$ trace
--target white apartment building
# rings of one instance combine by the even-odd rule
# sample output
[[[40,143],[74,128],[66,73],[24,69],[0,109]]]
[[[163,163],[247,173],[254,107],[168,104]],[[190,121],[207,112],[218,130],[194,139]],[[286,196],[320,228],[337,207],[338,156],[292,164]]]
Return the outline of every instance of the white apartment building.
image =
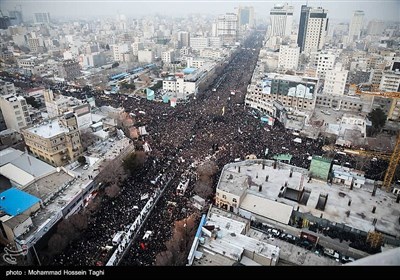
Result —
[[[114,61],[123,62],[124,60],[124,54],[129,52],[129,45],[127,44],[123,44],[119,45],[117,44],[112,46],[113,51]]]
[[[379,85],[379,89],[388,92],[399,92],[400,90],[400,71],[383,71],[381,80]]]
[[[8,82],[4,82],[0,80],[0,95],[16,94],[16,90],[14,84],[15,83]]]
[[[348,72],[348,70],[344,70],[341,64],[342,63],[337,63],[334,69],[326,71],[324,87],[323,92],[324,94],[333,95],[343,95],[346,83]]]
[[[278,67],[279,69],[292,70],[297,70],[299,62],[300,48],[296,46],[281,45],[280,48],[279,54]]]
[[[141,42],[135,42],[131,44],[132,52],[134,56],[138,56],[138,52],[139,50],[143,50],[144,46],[143,48],[143,43]]]
[[[221,56],[221,52],[222,51],[209,48],[205,48],[207,49],[202,49],[200,52],[200,56],[206,58],[210,58],[216,60],[218,60]]]
[[[173,50],[170,50],[162,52],[161,58],[164,63],[168,63],[167,64],[172,62],[175,61],[175,51]]]
[[[31,124],[31,120],[28,109],[26,101],[23,97],[12,94],[7,95],[0,96],[0,108],[2,112],[5,123],[8,129],[11,129],[20,132],[21,128]]]
[[[151,50],[145,49],[147,50],[139,50],[138,53],[138,62],[141,63],[150,63],[154,62],[154,54],[152,50]]]
[[[277,4],[271,9],[270,14],[271,34],[271,38],[273,36],[283,37],[286,36],[290,36],[292,28],[293,17],[294,7],[286,4]]]
[[[335,60],[336,56],[334,54],[327,52],[320,52],[317,59],[317,74],[318,78],[323,79],[325,79],[325,75],[327,70],[331,70],[333,69],[335,64]]]
[[[211,48],[218,49],[222,48],[223,44],[222,39],[219,37],[210,37],[208,38],[209,40],[209,47]]]
[[[191,37],[190,40],[190,47],[194,50],[199,50],[210,47],[209,46],[209,38],[203,37]]]
[[[298,44],[301,48],[301,52],[305,52],[308,53],[314,51],[321,50],[325,43],[325,38],[327,33],[328,23],[327,10],[320,7],[316,8],[308,7],[304,4],[301,9],[301,13],[299,26],[298,39]]]
[[[169,78],[171,79],[164,80],[163,83],[163,91],[171,93],[171,95],[179,99],[187,99],[188,96],[192,94],[196,94],[197,92],[197,85],[196,81],[187,81],[183,78]]]
[[[349,38],[349,42],[353,42],[355,40],[359,40],[360,38],[362,25],[363,25],[364,12],[359,10],[355,11],[354,10],[353,16],[350,23],[349,29],[349,33],[348,38]]]
[[[223,44],[229,45],[233,45],[237,40],[238,30],[238,18],[236,14],[232,13],[226,13],[225,15],[221,15],[218,17],[217,24],[217,36],[221,37],[222,39]]]

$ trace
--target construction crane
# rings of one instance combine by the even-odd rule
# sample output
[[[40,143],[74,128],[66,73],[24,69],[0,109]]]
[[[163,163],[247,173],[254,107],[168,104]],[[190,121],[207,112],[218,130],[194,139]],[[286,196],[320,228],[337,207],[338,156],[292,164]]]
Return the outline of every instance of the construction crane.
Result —
[[[359,84],[361,85],[350,84],[350,89],[354,90],[355,93],[359,95],[367,95],[380,97],[391,98],[400,98],[400,92],[384,92],[386,91],[379,90],[378,85],[374,84]]]
[[[352,154],[364,157],[377,158],[385,160],[390,160],[391,158],[391,154],[389,153],[380,152],[372,151],[361,150],[353,149],[344,149],[343,152],[350,154]]]
[[[398,164],[400,159],[400,133],[398,133],[396,143],[392,154],[390,160],[388,168],[384,178],[383,187],[388,191],[392,190],[391,189],[392,183],[396,170]]]

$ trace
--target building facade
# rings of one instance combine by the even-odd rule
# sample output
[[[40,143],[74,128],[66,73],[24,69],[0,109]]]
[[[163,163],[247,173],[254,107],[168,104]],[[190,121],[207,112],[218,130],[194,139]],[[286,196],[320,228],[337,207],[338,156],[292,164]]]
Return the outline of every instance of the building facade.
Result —
[[[270,11],[271,37],[275,36],[280,37],[290,36],[291,34],[293,18],[294,7],[286,4],[284,5],[280,4],[276,4]]]
[[[228,45],[232,45],[237,41],[238,31],[238,18],[236,14],[232,13],[228,13],[224,15],[220,15],[218,18],[217,25],[217,36],[221,37],[222,39],[223,44]]]
[[[344,93],[345,88],[347,79],[348,71],[343,69],[341,64],[337,62],[334,69],[326,71],[324,86],[323,93],[329,95],[343,95]]]
[[[297,70],[299,62],[300,48],[296,46],[281,45],[280,47],[278,65],[278,69],[291,70]]]
[[[25,98],[12,94],[10,95],[5,95],[0,97],[0,108],[7,128],[19,132],[22,128],[31,124],[31,118],[30,118],[27,104]]]
[[[302,5],[300,19],[298,35],[297,43],[300,48],[301,52],[309,53],[313,51],[321,50],[325,43],[325,38],[327,33],[328,23],[327,10],[320,7],[316,8],[309,7],[306,5]]]
[[[63,166],[75,160],[82,154],[83,148],[81,142],[80,134],[76,117],[72,112],[65,113],[60,119],[55,118],[38,125],[32,126],[21,131],[24,138],[25,143],[34,155],[54,166]]]
[[[349,36],[349,42],[352,42],[360,39],[361,31],[363,23],[364,16],[364,12],[359,10],[355,11],[354,10],[353,16],[350,23],[349,29],[349,33],[348,38]]]

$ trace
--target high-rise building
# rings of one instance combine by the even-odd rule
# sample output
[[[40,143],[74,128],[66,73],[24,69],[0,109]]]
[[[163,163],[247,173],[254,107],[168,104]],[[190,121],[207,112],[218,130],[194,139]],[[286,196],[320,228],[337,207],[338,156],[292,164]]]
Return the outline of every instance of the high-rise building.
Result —
[[[283,5],[281,4],[277,4],[271,9],[270,13],[271,27],[271,36],[280,36],[278,37],[290,36],[292,28],[292,26],[294,7],[292,6],[288,6],[287,4]]]
[[[278,67],[279,69],[292,70],[297,70],[299,61],[300,49],[299,47],[295,46],[281,45],[280,47],[279,56]]]
[[[233,45],[237,40],[238,30],[238,19],[236,14],[232,13],[226,13],[225,15],[221,15],[218,17],[217,28],[217,36],[221,37],[223,42],[223,44],[229,45]]]
[[[185,31],[182,31],[178,32],[178,48],[187,47],[191,46],[190,45],[190,33]]]
[[[1,80],[0,81],[0,95],[16,94],[16,90],[14,84],[15,83],[9,82],[5,82]]]
[[[25,98],[13,94],[9,94],[0,97],[0,108],[2,112],[4,120],[8,129],[11,129],[19,132],[21,128],[31,124],[31,118],[30,118]]]
[[[238,9],[238,22],[239,26],[247,26],[250,28],[254,27],[254,8],[252,7],[246,7],[248,6],[243,7],[239,6]]]
[[[34,13],[34,19],[35,23],[50,23],[50,14],[48,12],[44,12],[42,13]]]
[[[21,11],[13,10],[14,11],[9,11],[10,21],[11,25],[20,25],[23,21],[22,13]]]
[[[334,54],[327,52],[321,52],[318,54],[317,63],[316,61],[317,67],[317,74],[318,78],[323,79],[325,79],[325,75],[327,70],[331,70],[334,68],[336,56]]]
[[[335,68],[331,70],[327,70],[325,76],[324,88],[323,90],[324,94],[333,95],[343,95],[346,83],[348,72],[349,71],[343,69],[341,63],[336,63]]]
[[[356,11],[355,10],[352,18],[351,21],[349,28],[349,42],[353,42],[355,40],[361,39],[360,38],[363,21],[364,16],[364,12],[359,10]]]
[[[379,20],[372,20],[368,23],[367,30],[367,34],[370,35],[381,35],[384,31],[385,27],[385,23],[383,21]]]
[[[59,75],[63,78],[67,80],[72,80],[80,76],[81,75],[79,62],[74,60],[68,59],[70,60],[65,60],[60,64],[58,68],[59,72]]]
[[[300,19],[298,37],[297,43],[300,48],[301,52],[309,53],[310,52],[319,50],[323,48],[328,27],[328,23],[327,10],[320,7],[316,8],[309,7],[306,5],[302,5]]]

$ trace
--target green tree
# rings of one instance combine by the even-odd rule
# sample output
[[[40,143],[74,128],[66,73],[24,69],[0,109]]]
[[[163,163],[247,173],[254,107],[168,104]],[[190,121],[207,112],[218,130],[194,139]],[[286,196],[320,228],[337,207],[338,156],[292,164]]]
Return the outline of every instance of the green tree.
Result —
[[[78,161],[81,165],[86,164],[86,158],[83,156],[79,156],[77,160],[78,160]]]
[[[374,108],[368,115],[368,117],[372,123],[372,134],[375,134],[381,132],[381,131],[384,126],[386,122],[387,116],[381,108]]]

